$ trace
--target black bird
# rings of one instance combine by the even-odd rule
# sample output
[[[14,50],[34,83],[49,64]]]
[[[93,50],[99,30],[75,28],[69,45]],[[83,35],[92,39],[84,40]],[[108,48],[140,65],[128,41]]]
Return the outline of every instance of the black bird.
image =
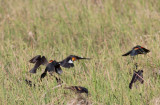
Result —
[[[44,65],[47,66],[48,64],[48,62],[46,58],[45,57],[45,56],[40,57],[42,56],[40,55],[38,55],[34,57],[30,60],[28,61],[31,63],[35,63],[34,67],[28,72],[32,73],[36,73],[37,69],[37,67],[38,69],[40,65]]]
[[[133,82],[134,84],[137,80],[141,82],[139,83],[143,84],[144,80],[143,79],[143,70],[139,70],[136,72],[135,70],[132,78],[132,79],[129,85],[129,88],[132,89]]]
[[[71,55],[69,56],[63,60],[59,62],[62,67],[67,68],[74,67],[74,63],[73,65],[74,61],[84,59],[88,59],[88,60],[92,58],[83,58],[75,55]]]
[[[64,87],[64,89],[69,89],[75,92],[76,93],[86,93],[88,97],[88,89],[84,87],[78,86],[71,86],[69,87]]]
[[[145,48],[138,45],[134,47],[133,47],[131,51],[127,52],[128,53],[121,55],[124,56],[129,56],[127,55],[134,56],[140,54],[145,54],[151,52],[149,50]]]
[[[55,61],[51,60],[50,60],[48,64],[45,69],[45,70],[41,75],[41,79],[45,77],[48,71],[51,75],[54,71],[55,72],[60,75],[60,73],[61,75],[63,71],[62,70],[60,66],[59,62],[57,62],[54,60]]]
[[[29,61],[31,63],[35,63],[35,65],[30,71],[30,73],[36,73],[37,69],[40,65],[45,65],[46,66],[45,70],[41,75],[41,79],[45,77],[48,71],[51,75],[54,71],[55,72],[58,74],[62,74],[63,71],[62,70],[60,66],[60,63],[54,60],[55,61],[51,60],[48,62],[48,61],[45,57],[45,56],[40,57],[42,56],[40,55],[38,55],[34,57]]]

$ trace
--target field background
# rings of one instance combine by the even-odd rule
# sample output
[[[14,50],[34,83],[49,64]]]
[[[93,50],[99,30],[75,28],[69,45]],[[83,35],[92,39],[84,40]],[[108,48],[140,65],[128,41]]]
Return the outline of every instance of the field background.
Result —
[[[63,68],[63,74],[59,77],[65,82],[66,86],[75,85],[79,85],[88,88],[89,92],[89,97],[85,99],[94,105],[160,105],[160,77],[157,73],[160,69],[160,0],[81,0],[0,0],[0,104],[3,105],[39,105],[43,104],[52,105],[50,104],[61,105],[66,104],[77,96],[72,92],[68,90],[64,90],[63,87],[55,88],[57,85],[56,81],[53,76],[48,76],[41,82],[39,82],[40,74],[44,71],[45,67],[43,66],[39,69],[37,74],[30,74],[28,71],[34,66],[28,62],[31,58],[38,54],[46,56],[48,59],[54,59],[59,61],[71,54],[78,55],[84,57],[90,57],[94,59],[87,61],[75,61],[75,68],[67,69]],[[138,69],[144,69],[144,84],[137,84],[137,89],[135,85],[131,91],[129,88],[129,82],[131,81],[135,61],[139,65]],[[127,52],[136,45],[140,45],[152,51],[146,55],[140,55],[132,62],[130,57],[122,57],[121,55]],[[33,81],[37,85],[36,88],[27,86],[24,81],[26,78]]]

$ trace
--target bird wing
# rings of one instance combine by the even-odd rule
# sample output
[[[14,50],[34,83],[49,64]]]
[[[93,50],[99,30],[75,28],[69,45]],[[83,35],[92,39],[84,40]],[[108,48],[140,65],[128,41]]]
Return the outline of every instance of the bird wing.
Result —
[[[37,68],[41,65],[47,65],[48,63],[47,58],[46,60],[45,56],[40,57],[42,56],[40,55],[38,55],[34,57],[28,62],[33,63],[35,63],[34,67],[28,72],[32,73],[36,73]]]
[[[122,55],[123,56],[128,56],[132,51],[132,50]]]
[[[36,73],[36,72],[38,68],[41,64],[41,61],[39,59],[34,66],[29,72],[32,73]]]
[[[42,66],[43,65],[47,65],[48,63],[48,61],[45,56],[42,56],[41,61]]]
[[[28,61],[31,63],[33,63],[38,62],[36,61],[41,59],[41,55],[38,55],[34,57],[30,60]]]
[[[144,54],[150,52],[149,50],[143,47],[138,47],[135,51],[139,54]]]
[[[70,62],[65,61],[61,61],[60,64],[62,67],[67,68],[74,67],[74,64]]]
[[[74,67],[73,61],[71,61],[71,56],[68,56],[68,57],[58,63],[61,65],[61,66],[67,68]]]
[[[151,51],[145,48],[142,48],[145,53],[147,53]]]

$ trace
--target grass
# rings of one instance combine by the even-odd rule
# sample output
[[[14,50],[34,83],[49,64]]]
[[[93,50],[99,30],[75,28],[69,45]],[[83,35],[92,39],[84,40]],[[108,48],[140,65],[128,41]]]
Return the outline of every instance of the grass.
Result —
[[[28,62],[32,57],[39,54],[45,56],[49,59],[54,59],[59,61],[71,54],[93,58],[92,60],[75,62],[75,67],[70,69],[63,68],[63,74],[61,77],[67,86],[74,85],[79,85],[88,88],[90,94],[87,99],[94,105],[144,105],[149,104],[151,105],[160,103],[160,89],[159,91],[160,83],[160,77],[155,73],[159,71],[160,62],[160,54],[159,56],[160,48],[159,42],[160,40],[160,27],[159,23],[160,17],[160,0],[152,0],[148,1],[140,0],[129,1],[125,0],[121,1],[113,0],[64,0],[22,0],[24,1],[14,0],[7,1],[1,0],[0,3],[0,56],[0,104],[6,105],[7,104],[23,104],[27,105],[40,104],[67,104],[68,101],[76,97],[72,91],[64,90],[61,87],[53,89],[57,84],[55,78],[48,75],[43,82],[39,83],[40,74],[44,71],[45,67],[42,66],[35,75],[27,72],[34,66]],[[137,88],[134,86],[132,90],[129,89],[129,83],[132,77],[132,76],[135,61],[139,64],[139,69],[144,69],[144,79],[145,81],[143,85],[139,84]],[[149,54],[140,56],[137,57],[133,63],[129,57],[122,57],[121,54],[128,52],[134,45],[139,45],[143,46],[151,51]],[[25,78],[32,80],[38,86],[35,88],[31,88],[24,83]]]

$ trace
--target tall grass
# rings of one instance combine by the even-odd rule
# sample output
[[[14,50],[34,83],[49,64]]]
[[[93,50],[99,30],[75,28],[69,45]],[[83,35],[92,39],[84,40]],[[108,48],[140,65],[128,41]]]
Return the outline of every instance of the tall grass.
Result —
[[[39,54],[45,56],[49,59],[54,59],[59,61],[71,54],[93,58],[92,60],[75,62],[75,67],[70,69],[63,68],[63,75],[59,77],[68,85],[79,85],[88,88],[90,94],[88,99],[92,104],[103,105],[130,105],[128,104],[136,105],[157,104],[160,100],[160,77],[156,74],[160,67],[160,48],[160,1],[158,0],[135,0],[131,1],[123,0],[119,1],[115,0],[8,0],[10,1],[2,0],[0,2],[0,72],[0,104],[25,104],[29,105],[38,104],[67,104],[68,101],[75,97],[74,93],[67,90],[63,90],[61,87],[53,89],[57,84],[55,78],[49,75],[41,82],[39,82],[40,74],[44,71],[45,67],[42,66],[38,71],[38,73],[31,75],[28,71],[34,66],[28,62],[32,57]],[[136,45],[141,45],[151,50],[150,54],[139,56],[132,63],[130,57],[122,57],[121,55],[129,50]],[[134,86],[132,90],[129,89],[129,83],[132,77],[135,62],[139,63],[139,69],[144,69],[144,84],[140,85]],[[29,79],[36,83],[36,87],[31,88],[25,84],[24,80],[25,78]]]

